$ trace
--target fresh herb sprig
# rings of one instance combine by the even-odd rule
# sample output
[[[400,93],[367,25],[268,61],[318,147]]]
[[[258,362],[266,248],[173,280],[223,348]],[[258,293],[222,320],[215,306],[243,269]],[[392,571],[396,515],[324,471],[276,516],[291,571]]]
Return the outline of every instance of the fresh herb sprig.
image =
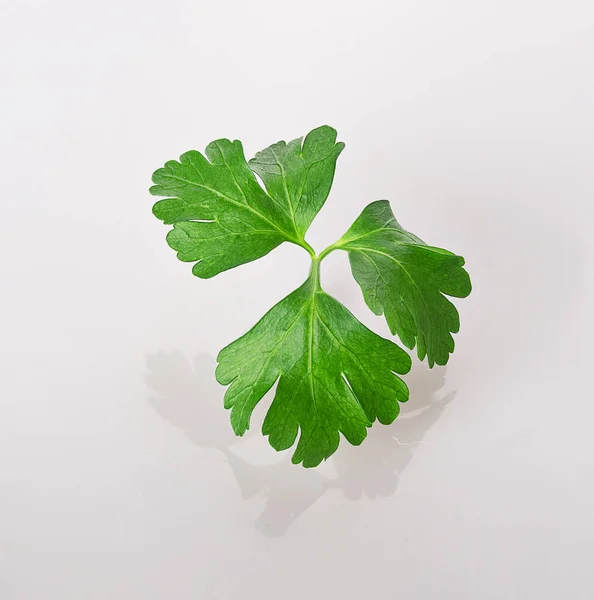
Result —
[[[347,252],[353,274],[371,311],[384,316],[392,333],[431,365],[445,365],[454,349],[453,333],[459,332],[459,314],[447,297],[467,297],[472,288],[462,257],[428,244],[399,226],[386,199],[370,203],[340,239],[318,254],[305,239],[306,232],[328,197],[334,177],[337,159],[344,147],[333,128],[324,125],[291,142],[277,142],[246,162],[241,142],[221,139],[208,144],[205,154],[189,150],[176,161],[169,161],[153,174],[152,194],[163,198],[153,206],[154,216],[173,227],[166,238],[180,260],[194,263],[192,273],[205,279],[264,256],[285,241],[305,248],[312,260],[309,276],[302,285],[273,307],[252,329],[219,352],[216,379],[227,388],[224,407],[231,410],[231,423],[237,436],[249,429],[252,410],[278,380],[275,396],[265,418],[262,431],[276,450],[291,448],[299,437],[292,461],[313,468],[336,451],[341,433],[351,444],[361,444],[374,420],[389,425],[399,414],[399,403],[408,401],[408,388],[400,377],[410,370],[411,358],[402,348],[366,328],[348,309],[322,289],[320,282],[320,262],[335,249]]]

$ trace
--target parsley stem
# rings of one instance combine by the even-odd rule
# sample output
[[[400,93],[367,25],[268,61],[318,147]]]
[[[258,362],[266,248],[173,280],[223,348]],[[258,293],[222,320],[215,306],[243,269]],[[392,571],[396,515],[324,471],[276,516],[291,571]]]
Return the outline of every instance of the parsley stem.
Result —
[[[297,240],[293,243],[295,243],[306,250],[310,255],[313,260],[316,256],[316,253],[312,246],[306,241],[304,239],[302,240]]]
[[[320,261],[319,257],[312,257],[312,263],[310,271],[310,279],[313,279],[314,290],[318,290],[321,289],[320,276]]]
[[[329,246],[325,249],[319,254],[319,260],[323,260],[326,256],[339,247],[336,243]]]

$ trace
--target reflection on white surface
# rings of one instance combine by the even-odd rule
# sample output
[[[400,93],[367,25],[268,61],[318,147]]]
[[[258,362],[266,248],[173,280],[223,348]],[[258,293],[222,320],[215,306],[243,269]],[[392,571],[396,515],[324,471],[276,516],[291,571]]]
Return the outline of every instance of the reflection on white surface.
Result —
[[[147,358],[148,374],[145,381],[156,394],[150,397],[149,404],[163,418],[182,431],[192,443],[202,448],[216,449],[226,458],[245,500],[261,494],[266,498],[265,508],[255,521],[256,528],[266,535],[275,537],[283,535],[295,520],[327,492],[334,490],[342,492],[349,499],[388,497],[396,493],[400,476],[413,458],[417,445],[423,443],[425,435],[456,395],[454,391],[437,399],[439,390],[445,383],[446,368],[429,369],[417,363],[406,379],[412,390],[412,399],[401,406],[401,414],[390,427],[375,423],[361,447],[352,447],[343,438],[338,452],[330,458],[336,474],[330,476],[290,463],[290,451],[283,452],[284,458],[274,465],[256,465],[241,457],[241,438],[235,438],[223,407],[224,388],[217,383],[214,377],[216,363],[209,354],[200,354],[190,363],[180,352],[154,353]]]

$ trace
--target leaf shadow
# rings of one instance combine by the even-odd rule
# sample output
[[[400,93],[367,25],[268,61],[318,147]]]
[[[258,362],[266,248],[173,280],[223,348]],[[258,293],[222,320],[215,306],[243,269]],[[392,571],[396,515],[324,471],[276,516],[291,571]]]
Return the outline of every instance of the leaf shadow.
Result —
[[[338,491],[352,501],[387,497],[396,493],[401,476],[424,441],[425,436],[454,398],[455,391],[440,396],[438,392],[445,384],[446,368],[428,369],[424,364],[416,363],[407,378],[411,393],[411,400],[402,406],[399,418],[390,426],[373,425],[361,447],[353,447],[344,440],[328,463],[335,474],[325,474],[328,469],[307,469],[291,464],[289,450],[278,463],[257,466],[242,456],[243,439],[235,437],[228,421],[228,414],[223,408],[224,388],[217,383],[214,377],[215,360],[209,354],[201,353],[191,362],[178,351],[153,353],[147,357],[148,374],[144,380],[154,393],[147,403],[166,421],[181,431],[194,445],[223,454],[245,500],[258,497],[265,498],[265,505],[254,526],[268,537],[281,537],[312,506],[329,491]]]

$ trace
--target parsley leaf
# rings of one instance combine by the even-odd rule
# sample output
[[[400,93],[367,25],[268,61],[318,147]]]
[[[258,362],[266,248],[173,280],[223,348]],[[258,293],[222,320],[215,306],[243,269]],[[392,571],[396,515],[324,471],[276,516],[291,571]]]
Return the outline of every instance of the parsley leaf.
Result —
[[[345,144],[336,143],[336,130],[324,126],[310,132],[302,143],[301,137],[289,143],[279,142],[257,154],[249,166],[245,159],[241,141],[217,140],[206,146],[206,157],[194,150],[181,155],[179,162],[171,160],[153,174],[154,185],[150,190],[152,195],[168,197],[154,204],[153,214],[165,223],[174,225],[166,239],[181,261],[194,262],[193,274],[202,278],[209,278],[234,267],[260,258],[285,241],[299,245],[314,253],[304,237],[311,222],[326,200],[333,180],[336,160]],[[266,185],[268,192],[259,185],[254,173],[258,174]]]
[[[153,195],[169,197],[156,203],[152,209],[155,216],[168,224],[175,224],[167,237],[167,242],[176,252],[181,261],[196,262],[192,272],[200,278],[208,278],[226,270],[262,257],[284,241],[296,241],[297,237],[289,216],[262,190],[245,159],[241,142],[222,139],[210,143],[206,149],[206,158],[197,151],[190,151],[182,155],[179,162],[171,160],[153,174],[154,186],[149,190]]]
[[[384,314],[392,333],[397,334],[408,348],[413,349],[416,345],[419,359],[423,360],[426,356],[431,367],[435,364],[445,365],[454,349],[454,341],[451,334],[459,331],[459,316],[455,307],[444,295],[463,298],[471,293],[470,277],[463,267],[465,262],[463,258],[445,250],[427,245],[417,237],[403,229],[394,217],[388,201],[382,200],[369,204],[341,239],[333,245],[331,249],[342,249],[348,252],[353,275],[362,289],[366,303],[376,315]]]
[[[399,414],[399,403],[408,400],[408,388],[399,376],[409,371],[412,360],[398,345],[375,334],[356,319],[342,304],[322,290],[319,277],[320,263],[331,252],[340,248],[348,252],[352,271],[363,292],[366,303],[376,315],[384,315],[393,334],[398,334],[405,345],[433,364],[445,364],[454,348],[452,333],[459,331],[459,313],[445,296],[466,297],[472,288],[461,257],[427,244],[398,225],[387,201],[378,201],[367,206],[345,235],[318,255],[304,238],[309,226],[328,198],[338,157],[344,147],[331,127],[322,126],[295,140],[273,144],[246,162],[241,142],[219,139],[208,145],[204,155],[194,150],[183,154],[178,161],[170,161],[154,173],[151,194],[162,197],[152,208],[156,217],[172,227],[166,239],[181,261],[193,262],[193,274],[204,279],[263,256],[285,241],[302,246],[312,257],[311,273],[305,283],[273,307],[252,329],[219,352],[216,379],[227,388],[224,407],[231,409],[231,422],[235,433],[242,436],[249,427],[252,413],[265,394],[278,382],[275,395],[261,429],[276,450],[288,449],[298,440],[292,462],[314,467],[336,451],[341,433],[351,444],[361,444],[374,420],[389,425]]]
[[[274,400],[265,418],[262,431],[276,450],[283,450],[292,446],[300,429],[301,433],[292,461],[308,467],[315,466],[335,452],[339,443],[339,431],[352,444],[359,445],[366,436],[366,429],[377,419],[384,424],[390,424],[399,414],[399,403],[408,400],[408,387],[395,373],[405,374],[411,367],[410,357],[394,343],[375,334],[362,324],[338,301],[320,289],[318,275],[319,262],[314,262],[311,275],[304,285],[279,302],[247,333],[219,352],[216,378],[222,385],[230,385],[225,396],[225,408],[231,408],[231,422],[236,434],[241,435],[249,428],[250,417],[256,405],[279,378]]]
[[[249,162],[250,167],[261,177],[270,196],[286,207],[291,216],[298,234],[303,235],[327,199],[333,180],[337,158],[344,148],[344,143],[336,143],[337,132],[332,128],[325,125],[310,132],[303,141],[301,137],[288,143],[281,141],[256,154]]]

